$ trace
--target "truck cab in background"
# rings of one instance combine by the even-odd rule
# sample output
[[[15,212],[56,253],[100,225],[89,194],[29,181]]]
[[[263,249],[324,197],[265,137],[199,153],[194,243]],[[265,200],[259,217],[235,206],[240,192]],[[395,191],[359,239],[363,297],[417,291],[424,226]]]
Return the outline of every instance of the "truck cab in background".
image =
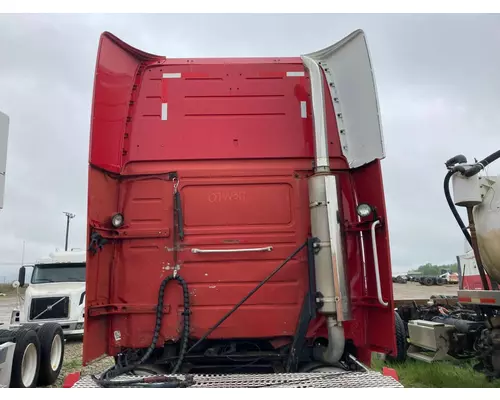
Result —
[[[63,330],[65,336],[72,335],[83,335],[85,292],[85,281],[86,251],[72,251],[54,252],[41,259],[31,266],[24,266],[20,268],[18,286],[22,287],[26,286],[26,268],[32,267],[33,269],[29,283],[24,296],[24,301],[19,310],[12,310],[11,325],[22,325],[28,323],[37,323],[54,322],[59,324]]]

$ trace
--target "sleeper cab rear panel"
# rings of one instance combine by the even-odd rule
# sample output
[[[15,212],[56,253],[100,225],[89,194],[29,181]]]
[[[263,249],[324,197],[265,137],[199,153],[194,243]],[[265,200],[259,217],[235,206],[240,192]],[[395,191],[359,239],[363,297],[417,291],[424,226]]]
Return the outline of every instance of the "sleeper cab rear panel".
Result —
[[[260,175],[242,163],[237,176],[231,176],[231,170],[225,170],[225,177],[212,177],[211,168],[218,169],[215,162],[200,163],[200,169],[183,173],[182,163],[178,164],[181,178],[178,189],[181,193],[186,237],[178,254],[179,272],[188,283],[192,310],[191,333],[192,337],[200,337],[291,253],[306,240],[308,225],[307,182],[306,177],[294,173],[292,161],[275,165],[269,164],[268,175]],[[304,251],[277,274],[253,296],[232,316],[215,331],[211,338],[238,337],[268,337],[291,336],[295,331],[303,299],[308,287],[307,252]],[[173,238],[170,234],[169,238],[131,240],[124,243],[120,253],[120,269],[113,291],[117,300],[126,299],[129,303],[154,304],[157,300],[157,291],[162,279],[171,273],[174,265]],[[136,229],[139,224],[144,229],[158,229],[173,216],[172,192],[166,189],[165,184],[161,179],[128,183],[128,204],[134,204],[130,224]],[[122,317],[114,317],[112,330],[121,332],[120,346],[139,346],[149,344],[154,315],[130,314]],[[178,338],[181,324],[182,298],[180,288],[173,282],[167,286],[165,301],[166,313],[161,335],[167,340]],[[249,248],[259,249],[271,247],[270,251],[238,252],[238,249]],[[204,253],[213,249],[235,251],[230,253]],[[158,193],[165,193],[162,203],[158,198]],[[262,164],[255,162],[253,166],[260,170]]]

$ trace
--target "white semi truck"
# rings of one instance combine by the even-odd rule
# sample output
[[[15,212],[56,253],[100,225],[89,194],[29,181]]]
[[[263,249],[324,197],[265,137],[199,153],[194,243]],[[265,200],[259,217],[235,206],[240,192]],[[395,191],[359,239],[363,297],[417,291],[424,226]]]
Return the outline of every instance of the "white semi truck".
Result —
[[[24,303],[21,309],[12,310],[11,325],[31,323],[56,322],[62,327],[65,336],[83,335],[85,292],[85,251],[64,251],[51,253],[48,257],[40,259],[33,265],[21,266],[19,273],[19,280],[15,286],[25,287],[26,283],[26,268],[33,267],[30,281],[25,293]]]
[[[26,291],[24,301],[18,301],[19,309],[13,310],[9,326],[0,323],[0,388],[6,387],[30,388],[54,384],[60,373],[64,357],[64,335],[83,335],[83,327],[85,292],[85,251],[72,251],[70,252],[56,252],[34,263],[29,286]],[[0,209],[3,209],[7,153],[7,143],[9,128],[9,117],[0,111]],[[19,281],[13,282],[16,288],[25,286],[26,266],[22,266],[19,272]],[[22,298],[18,291],[18,299]]]
[[[83,335],[85,292],[85,251],[65,251],[55,252],[31,265],[21,266],[19,273],[19,280],[13,283],[17,289],[26,286],[26,268],[33,268],[30,280],[24,295],[24,301],[19,301],[20,307],[12,311],[10,325],[0,327],[0,378],[0,387],[18,387],[25,388],[52,385],[60,374],[64,356],[64,336]],[[21,299],[20,292],[17,297]]]

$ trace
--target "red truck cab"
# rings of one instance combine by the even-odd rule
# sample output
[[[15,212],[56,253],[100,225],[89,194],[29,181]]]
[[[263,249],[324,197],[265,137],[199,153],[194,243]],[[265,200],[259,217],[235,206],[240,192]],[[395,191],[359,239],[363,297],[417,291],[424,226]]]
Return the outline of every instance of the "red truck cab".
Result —
[[[103,354],[112,355],[121,366],[141,360],[170,372],[181,357],[178,371],[305,371],[333,360],[345,365],[350,355],[369,366],[372,351],[396,355],[395,326],[387,220],[380,160],[385,158],[374,79],[364,34],[359,30],[328,49],[296,58],[203,58],[178,59],[158,56],[135,49],[109,33],[101,34],[96,66],[91,125],[88,198],[88,241],[85,325],[83,357],[85,365]],[[324,214],[315,214],[315,208],[324,206]]]

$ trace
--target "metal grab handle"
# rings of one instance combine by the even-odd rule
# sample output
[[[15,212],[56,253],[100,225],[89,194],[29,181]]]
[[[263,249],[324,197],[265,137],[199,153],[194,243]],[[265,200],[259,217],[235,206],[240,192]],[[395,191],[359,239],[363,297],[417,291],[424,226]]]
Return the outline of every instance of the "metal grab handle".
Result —
[[[388,306],[388,302],[384,302],[382,296],[379,267],[377,247],[375,232],[376,226],[380,224],[380,220],[377,220],[372,223],[371,230],[372,245],[373,249],[373,254],[375,269],[377,295],[379,303],[384,306]]]
[[[195,248],[191,249],[192,254],[193,253],[229,253],[250,252],[261,252],[272,251],[274,247],[270,246],[267,246],[269,247],[257,248],[235,249],[201,249]]]

